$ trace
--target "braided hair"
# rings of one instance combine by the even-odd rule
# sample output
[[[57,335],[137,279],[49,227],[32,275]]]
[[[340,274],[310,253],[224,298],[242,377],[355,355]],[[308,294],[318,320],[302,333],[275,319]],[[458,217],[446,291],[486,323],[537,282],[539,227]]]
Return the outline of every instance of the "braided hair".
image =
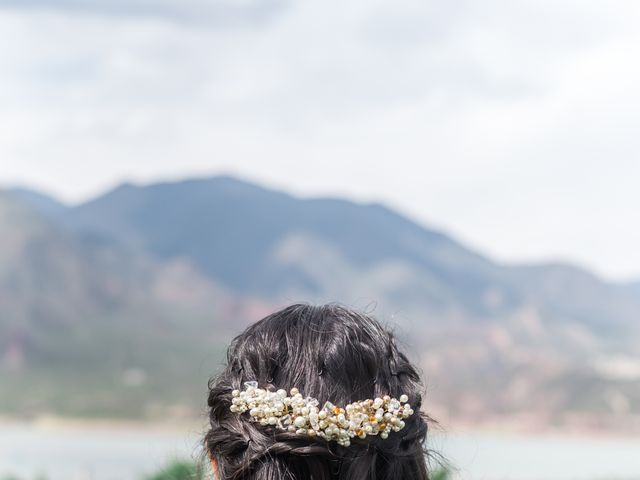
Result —
[[[294,304],[268,316],[254,324],[233,340],[228,350],[226,367],[220,375],[210,381],[208,401],[210,427],[205,437],[205,446],[209,457],[217,463],[217,476],[221,480],[427,480],[425,441],[427,434],[427,417],[420,412],[423,388],[417,370],[398,349],[393,334],[368,315],[337,304],[317,306]],[[262,388],[286,388],[297,387],[306,395],[342,406],[356,400],[388,395],[397,396],[406,393],[416,413],[406,419],[406,427],[385,439],[375,436],[354,440],[348,448],[332,442],[262,426],[230,411],[233,390],[242,388],[243,382],[256,380]]]

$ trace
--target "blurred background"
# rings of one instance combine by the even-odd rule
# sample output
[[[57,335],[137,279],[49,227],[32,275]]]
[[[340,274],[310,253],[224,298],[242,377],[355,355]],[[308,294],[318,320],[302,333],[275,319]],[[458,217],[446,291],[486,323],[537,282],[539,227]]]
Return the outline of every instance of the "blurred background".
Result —
[[[633,1],[467,1],[113,0],[0,0],[0,479],[141,480],[173,460],[196,458],[205,420],[207,381],[223,364],[226,345],[245,326],[287,303],[339,301],[369,312],[394,329],[424,373],[427,390],[425,410],[437,420],[428,446],[444,457],[450,477],[466,479],[616,479],[640,477],[640,134],[640,3]]]

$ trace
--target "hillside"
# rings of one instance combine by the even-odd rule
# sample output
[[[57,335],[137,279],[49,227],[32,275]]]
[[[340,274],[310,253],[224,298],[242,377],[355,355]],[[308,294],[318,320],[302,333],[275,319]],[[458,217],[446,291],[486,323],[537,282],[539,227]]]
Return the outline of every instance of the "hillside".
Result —
[[[267,298],[296,296],[334,298],[339,295],[344,299],[360,296],[375,298],[406,295],[422,307],[457,306],[467,301],[472,309],[481,309],[482,300],[476,296],[490,280],[494,268],[492,264],[438,232],[425,229],[379,205],[360,205],[337,199],[318,199],[302,200],[228,177],[151,185],[147,187],[124,185],[92,201],[69,210],[64,219],[80,232],[98,232],[164,259],[187,257],[207,275],[218,280],[237,293],[260,295]],[[423,281],[411,282],[413,275],[423,276]],[[358,288],[365,277],[370,281]]]
[[[604,332],[635,327],[640,305],[640,297],[615,285],[610,285],[580,268],[562,264],[523,266],[499,265],[460,244],[446,234],[426,228],[378,204],[358,204],[340,199],[301,199],[229,177],[216,177],[144,186],[125,185],[66,212],[63,220],[79,232],[99,233],[162,259],[188,258],[204,274],[240,294],[259,295],[268,299],[299,297],[342,300],[350,303],[361,297],[406,309],[414,309],[436,315],[492,318],[533,305],[551,320],[585,323]]]
[[[0,307],[31,327],[24,331],[40,331],[39,318],[66,324],[69,332],[84,332],[87,346],[94,340],[93,333],[126,335],[131,351],[139,342],[146,344],[148,330],[165,332],[164,341],[205,346],[190,349],[181,367],[205,378],[204,353],[209,346],[223,344],[244,322],[258,318],[276,305],[296,301],[340,301],[368,309],[397,328],[426,371],[433,411],[467,420],[529,415],[544,424],[568,424],[586,419],[622,424],[640,413],[639,333],[640,297],[636,288],[608,283],[577,266],[558,264],[536,265],[501,265],[473,251],[443,233],[422,226],[380,204],[360,204],[336,198],[301,199],[227,176],[139,186],[127,183],[82,205],[69,207],[25,189],[5,194],[5,204],[20,205],[22,227],[0,221],[0,233],[12,231],[14,251],[0,258],[0,270],[42,279],[42,285],[23,284],[23,295],[8,295]],[[161,379],[152,361],[166,357],[160,344],[149,347],[145,370],[147,377]],[[160,404],[185,403],[184,397],[201,395],[184,391],[182,400],[155,396]],[[36,256],[24,245],[41,244],[44,253]],[[80,361],[87,352],[75,346],[68,349]],[[140,404],[151,402],[142,389]],[[164,366],[176,376],[181,369]],[[52,359],[61,353],[52,347]],[[208,357],[216,365],[220,357]],[[61,278],[77,280],[56,283]]]
[[[221,347],[220,333],[229,331],[222,320],[228,315],[242,316],[242,310],[233,296],[182,261],[159,263],[142,255],[134,255],[106,240],[74,236],[55,225],[11,194],[0,192],[0,412],[30,415],[52,409],[63,413],[84,415],[105,414],[147,414],[150,391],[161,392],[160,411],[170,402],[180,403],[185,399],[172,393],[178,385],[201,386],[203,372],[193,372],[193,366],[208,356],[219,358]],[[145,399],[137,405],[130,402],[137,397]]]

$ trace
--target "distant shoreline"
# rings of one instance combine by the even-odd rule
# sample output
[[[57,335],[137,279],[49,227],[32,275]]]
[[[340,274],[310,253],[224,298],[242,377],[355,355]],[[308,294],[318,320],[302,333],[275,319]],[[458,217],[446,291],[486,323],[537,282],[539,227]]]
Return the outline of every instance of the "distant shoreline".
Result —
[[[510,417],[493,417],[482,422],[460,421],[453,422],[436,417],[437,422],[431,423],[430,435],[450,435],[476,433],[504,435],[575,437],[609,438],[632,438],[637,439],[640,432],[640,416],[629,417],[625,423],[620,417],[614,420],[603,417],[584,417],[581,422],[579,417],[565,419],[566,423],[554,425],[536,422],[534,417],[514,416]],[[0,416],[0,428],[29,428],[47,431],[80,431],[147,432],[171,433],[188,432],[194,435],[204,435],[207,428],[207,419],[203,417],[199,419],[141,420],[101,418],[75,418],[46,415],[32,419],[24,419]],[[627,428],[622,428],[623,423]]]
[[[625,438],[629,437],[637,439],[640,434],[640,415],[599,415],[567,413],[550,417],[537,413],[527,414],[496,416],[485,416],[483,420],[458,419],[454,420],[447,419],[446,415],[434,417],[437,422],[432,429],[446,433],[467,432],[497,433],[534,436],[549,436],[570,437],[585,436],[597,438]]]
[[[206,426],[204,417],[201,422],[196,419],[174,420],[138,420],[102,418],[79,418],[52,416],[48,415],[32,419],[25,419],[6,417],[0,417],[0,428],[7,427],[27,427],[45,430],[63,430],[67,431],[80,430],[87,430],[98,431],[102,430],[117,431],[140,431],[149,432],[156,431],[165,433],[189,431],[196,432],[204,432]]]

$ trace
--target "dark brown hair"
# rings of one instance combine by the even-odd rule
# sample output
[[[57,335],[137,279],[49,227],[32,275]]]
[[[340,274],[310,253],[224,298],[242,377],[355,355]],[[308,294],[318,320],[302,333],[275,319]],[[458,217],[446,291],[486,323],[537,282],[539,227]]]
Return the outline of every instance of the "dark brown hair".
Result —
[[[427,480],[425,443],[427,432],[427,417],[420,411],[423,389],[416,369],[398,348],[393,334],[368,315],[336,304],[318,306],[295,304],[266,317],[254,324],[233,340],[228,350],[228,364],[219,376],[211,381],[208,400],[210,428],[205,437],[207,454],[217,461],[219,479],[226,480]],[[353,440],[351,446],[343,447],[332,442],[262,426],[249,420],[248,416],[230,412],[232,389],[243,389],[243,382],[256,380],[261,388],[299,388],[303,395],[342,405],[358,400],[387,395],[397,397],[405,393],[416,413],[407,419],[405,428],[398,432],[392,432],[385,441],[377,435]]]

